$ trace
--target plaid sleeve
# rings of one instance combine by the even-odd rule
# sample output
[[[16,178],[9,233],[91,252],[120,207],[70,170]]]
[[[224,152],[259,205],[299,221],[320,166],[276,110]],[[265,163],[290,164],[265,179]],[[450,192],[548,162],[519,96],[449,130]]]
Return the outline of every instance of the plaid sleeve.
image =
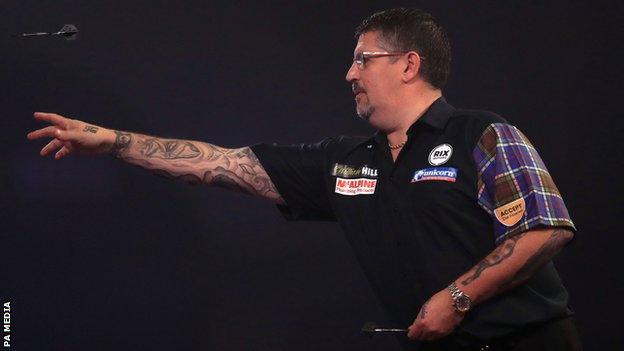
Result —
[[[473,155],[478,171],[478,204],[493,217],[495,238],[497,243],[512,235],[522,232],[537,226],[563,226],[575,229],[563,200],[549,173],[535,148],[528,140],[516,127],[501,123],[495,123],[489,125],[482,134],[473,151]]]

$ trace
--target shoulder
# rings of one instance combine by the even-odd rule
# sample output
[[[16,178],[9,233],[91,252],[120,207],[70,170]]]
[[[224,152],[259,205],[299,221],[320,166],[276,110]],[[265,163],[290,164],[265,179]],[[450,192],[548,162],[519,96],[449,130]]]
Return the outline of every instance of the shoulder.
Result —
[[[325,152],[326,161],[330,163],[343,158],[355,151],[359,149],[364,145],[371,140],[371,137],[359,136],[351,136],[339,135],[341,136],[330,137],[318,142],[322,144]]]
[[[450,122],[459,126],[460,127],[471,127],[476,128],[481,127],[483,131],[488,126],[492,124],[509,124],[509,122],[498,114],[497,113],[485,110],[457,109],[451,114]]]
[[[334,137],[332,138],[336,144],[347,148],[351,147],[355,147],[371,139],[371,137],[363,136],[348,136],[342,135],[340,136]]]
[[[371,140],[371,137],[361,136],[349,136],[342,135],[338,136],[322,139],[318,144],[331,153],[338,152],[342,152],[349,151],[356,148],[367,141]]]
[[[357,136],[335,136],[312,142],[304,142],[292,144],[264,143],[255,144],[250,146],[254,152],[258,151],[259,152],[271,151],[292,154],[312,154],[320,156],[324,154],[329,155],[342,151],[347,151],[352,150],[370,139],[369,137]]]
[[[305,142],[293,144],[279,144],[275,143],[269,144],[258,144],[253,146],[253,152],[257,151],[262,154],[271,153],[278,153],[288,158],[304,158],[310,160],[314,160],[321,163],[330,161],[343,156],[363,145],[372,138],[368,137],[360,136],[342,136],[335,136],[312,142]]]
[[[485,110],[465,109],[455,109],[450,117],[448,127],[456,132],[464,135],[466,142],[470,145],[474,146],[488,128],[493,125],[510,125],[508,121],[497,113]]]

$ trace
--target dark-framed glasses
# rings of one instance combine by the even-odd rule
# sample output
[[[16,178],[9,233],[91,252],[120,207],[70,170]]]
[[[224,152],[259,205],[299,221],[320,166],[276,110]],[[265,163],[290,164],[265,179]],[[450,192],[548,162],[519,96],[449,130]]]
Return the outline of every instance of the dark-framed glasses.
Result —
[[[395,56],[399,56],[410,52],[412,51],[379,51],[369,52],[365,51],[357,54],[354,56],[353,61],[360,70],[364,69],[367,60],[373,58],[380,57]],[[424,59],[422,56],[419,58]]]

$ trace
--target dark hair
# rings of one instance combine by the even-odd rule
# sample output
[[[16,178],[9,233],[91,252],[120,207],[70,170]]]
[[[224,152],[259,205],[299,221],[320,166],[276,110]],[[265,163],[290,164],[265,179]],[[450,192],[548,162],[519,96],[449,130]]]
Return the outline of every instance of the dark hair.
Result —
[[[421,10],[410,8],[394,8],[375,13],[364,20],[355,30],[356,40],[362,34],[373,31],[380,31],[380,44],[388,51],[415,51],[424,57],[421,66],[421,74],[428,83],[437,88],[441,89],[445,84],[449,76],[451,55],[450,43],[445,32],[432,15]]]

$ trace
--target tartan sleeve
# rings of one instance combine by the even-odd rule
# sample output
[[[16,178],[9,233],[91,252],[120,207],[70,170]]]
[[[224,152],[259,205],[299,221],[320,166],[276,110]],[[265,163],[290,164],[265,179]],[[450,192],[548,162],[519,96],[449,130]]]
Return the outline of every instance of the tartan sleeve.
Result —
[[[576,230],[562,198],[547,169],[537,151],[524,135],[516,127],[503,123],[493,123],[488,126],[482,134],[473,151],[473,156],[478,172],[477,190],[478,204],[491,215],[494,222],[494,235],[497,243],[513,235],[538,226],[568,227],[572,230]]]

